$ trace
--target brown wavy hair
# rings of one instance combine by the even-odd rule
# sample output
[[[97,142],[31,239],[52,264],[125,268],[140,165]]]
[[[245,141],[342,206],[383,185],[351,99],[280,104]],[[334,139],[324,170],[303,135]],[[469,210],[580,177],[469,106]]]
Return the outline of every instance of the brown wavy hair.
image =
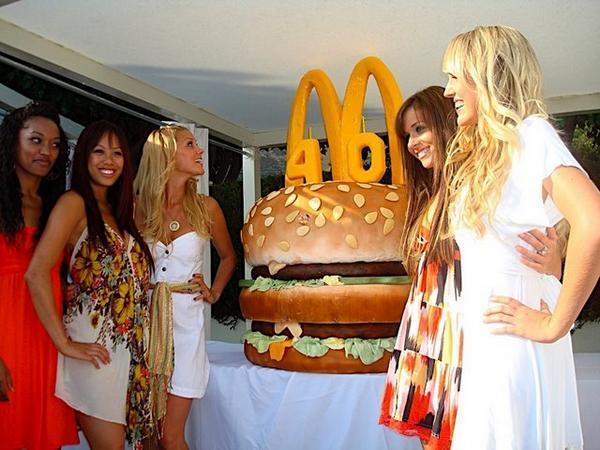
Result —
[[[400,250],[406,269],[411,274],[415,272],[419,254],[421,250],[418,238],[420,228],[429,208],[435,199],[443,189],[443,170],[446,157],[446,148],[456,129],[456,113],[452,99],[444,98],[444,88],[437,86],[430,86],[416,93],[405,100],[396,117],[396,127],[400,142],[401,155],[403,160],[404,173],[408,194],[408,204],[406,221],[402,233]],[[408,137],[403,128],[403,121],[406,111],[413,108],[418,117],[431,129],[434,142],[433,165],[432,169],[426,169],[416,157],[408,151]]]

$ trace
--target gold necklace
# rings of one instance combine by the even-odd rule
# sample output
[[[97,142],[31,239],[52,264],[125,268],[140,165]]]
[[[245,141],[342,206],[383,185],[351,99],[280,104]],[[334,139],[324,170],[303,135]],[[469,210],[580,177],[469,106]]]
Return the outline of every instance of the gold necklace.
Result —
[[[176,219],[169,217],[168,217],[170,220],[168,227],[171,232],[176,232],[180,229],[181,225],[181,223]],[[168,212],[167,215],[169,216]]]

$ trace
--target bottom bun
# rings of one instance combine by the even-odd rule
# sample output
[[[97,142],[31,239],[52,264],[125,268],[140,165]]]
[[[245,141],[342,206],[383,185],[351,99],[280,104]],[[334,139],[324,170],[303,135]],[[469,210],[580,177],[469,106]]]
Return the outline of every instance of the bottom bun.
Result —
[[[390,358],[392,353],[385,351],[383,357],[372,364],[368,365],[363,364],[360,359],[350,356],[346,358],[344,350],[329,350],[324,356],[318,357],[308,357],[302,354],[292,347],[286,349],[282,358],[279,362],[271,359],[268,351],[262,354],[257,351],[255,347],[245,342],[244,345],[244,352],[247,359],[254,364],[265,367],[293,371],[303,372],[326,373],[348,374],[355,373],[382,373],[387,371]]]

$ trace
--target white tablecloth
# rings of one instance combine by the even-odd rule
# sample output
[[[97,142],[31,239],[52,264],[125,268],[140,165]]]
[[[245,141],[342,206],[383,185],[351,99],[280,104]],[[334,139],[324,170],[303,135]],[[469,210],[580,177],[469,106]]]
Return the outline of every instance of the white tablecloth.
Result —
[[[207,344],[211,368],[210,379],[206,396],[202,399],[194,401],[186,429],[187,439],[191,450],[319,450],[387,450],[421,450],[418,439],[401,436],[377,424],[384,375],[325,375],[280,371],[251,365],[243,355],[241,345],[213,341]],[[585,450],[600,450],[600,354],[575,354],[575,359]],[[67,448],[81,450],[89,448],[83,445]]]
[[[583,432],[585,450],[600,450],[600,353],[574,353],[577,379],[577,383],[580,413]]]
[[[190,448],[206,450],[295,450],[338,449],[351,450],[384,449],[421,450],[419,439],[404,437],[377,424],[384,374],[341,375],[311,374],[276,370],[253,365],[244,358],[241,345],[209,341],[208,348],[211,370],[207,394],[202,400],[194,402],[188,423],[187,435]]]

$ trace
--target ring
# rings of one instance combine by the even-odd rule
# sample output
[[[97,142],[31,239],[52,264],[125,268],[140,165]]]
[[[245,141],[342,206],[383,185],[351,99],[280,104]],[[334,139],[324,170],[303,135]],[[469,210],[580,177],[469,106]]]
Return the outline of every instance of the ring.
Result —
[[[535,252],[541,256],[546,256],[548,252],[548,247],[544,245],[541,249],[540,249]]]

